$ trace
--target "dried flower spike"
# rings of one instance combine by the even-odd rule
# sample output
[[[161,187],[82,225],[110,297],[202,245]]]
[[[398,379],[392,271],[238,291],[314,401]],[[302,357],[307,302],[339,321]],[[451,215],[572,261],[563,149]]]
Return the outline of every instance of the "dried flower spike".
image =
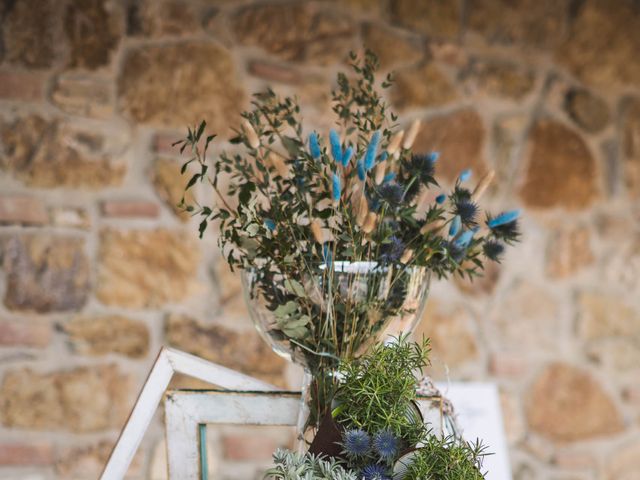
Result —
[[[386,168],[386,161],[385,161],[378,163],[375,168],[374,177],[374,181],[376,185],[378,185],[382,184],[385,178]]]
[[[362,227],[362,229],[365,233],[369,233],[373,231],[376,225],[377,219],[377,215],[373,212],[369,212],[366,218]]]
[[[402,130],[398,132],[392,137],[386,150],[388,154],[393,156],[395,154],[399,151],[400,145],[404,136],[404,130]]]
[[[321,244],[324,243],[324,235],[321,224],[320,223],[317,219],[315,219],[311,222],[310,227],[311,231],[315,241]]]
[[[248,143],[251,148],[256,149],[260,146],[260,140],[255,130],[249,121],[245,117],[241,123],[241,127],[247,138]]]
[[[482,196],[485,192],[492,181],[495,175],[495,171],[491,169],[488,173],[483,176],[473,191],[471,197],[474,202],[477,202]]]
[[[402,146],[405,150],[411,148],[416,138],[419,131],[421,124],[421,120],[417,119],[412,122],[412,123],[404,139]]]

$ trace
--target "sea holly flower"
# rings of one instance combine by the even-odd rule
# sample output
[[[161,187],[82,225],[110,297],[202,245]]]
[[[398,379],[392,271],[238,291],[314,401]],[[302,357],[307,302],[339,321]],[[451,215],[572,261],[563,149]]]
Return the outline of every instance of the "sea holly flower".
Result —
[[[398,262],[402,256],[405,249],[405,244],[398,236],[392,235],[387,243],[382,244],[381,249],[381,253],[380,257],[383,262]]]
[[[334,202],[339,202],[341,195],[341,182],[339,176],[335,173],[333,173],[332,178],[332,198]]]
[[[462,224],[469,226],[474,226],[476,223],[476,217],[479,210],[477,204],[471,201],[464,200],[459,202],[455,205],[455,212],[461,219]]]
[[[519,210],[511,210],[513,211],[508,211],[501,214],[496,217],[491,219],[487,221],[487,226],[492,229],[512,222],[518,219],[520,212]]]
[[[376,130],[373,134],[366,151],[364,159],[364,165],[367,171],[374,167],[376,158],[379,144],[380,140],[380,132]]]
[[[330,139],[331,149],[332,155],[336,163],[342,163],[343,154],[339,136],[337,132],[333,128],[330,131]]]
[[[371,464],[364,467],[361,473],[364,480],[392,480],[387,474],[387,468],[382,465],[376,464]]]
[[[460,182],[464,182],[468,181],[471,177],[472,176],[472,172],[471,169],[466,169],[462,171],[459,176],[459,180]]]
[[[449,236],[453,237],[457,235],[461,227],[461,219],[459,215],[456,215],[453,219],[450,226],[449,231]]]
[[[486,257],[490,259],[499,263],[504,252],[505,248],[503,244],[497,241],[493,240],[488,240],[483,246],[483,251]]]
[[[394,182],[390,182],[384,183],[378,188],[378,193],[381,199],[391,206],[397,206],[402,203],[404,196],[404,190],[402,186]]]
[[[444,194],[439,194],[435,199],[435,200],[437,204],[442,204],[444,203],[446,199],[446,195]]]
[[[342,164],[345,168],[349,163],[353,155],[354,151],[353,147],[349,146],[345,151],[342,157]]]
[[[267,229],[273,232],[276,228],[276,225],[273,219],[268,218],[264,220],[264,224]]]
[[[374,450],[381,458],[386,460],[391,459],[398,453],[398,447],[399,445],[398,440],[392,432],[388,430],[381,430],[374,436],[373,443]]]
[[[321,154],[321,150],[318,141],[317,133],[313,132],[309,134],[309,145],[311,156],[316,160],[320,158]]]
[[[371,440],[368,434],[364,431],[360,429],[350,429],[345,432],[343,438],[343,446],[347,454],[354,456],[365,456],[370,450],[371,444]]]

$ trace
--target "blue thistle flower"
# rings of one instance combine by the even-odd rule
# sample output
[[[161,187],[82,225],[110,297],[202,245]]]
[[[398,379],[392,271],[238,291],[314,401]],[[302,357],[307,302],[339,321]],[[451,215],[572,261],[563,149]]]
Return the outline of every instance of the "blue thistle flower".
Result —
[[[333,128],[330,131],[330,139],[331,149],[332,155],[336,163],[342,163],[343,154],[339,136],[337,132]]]
[[[337,202],[340,200],[341,194],[341,182],[339,176],[335,173],[333,173],[332,178],[332,195],[333,201]]]
[[[486,257],[490,259],[499,263],[502,256],[504,252],[505,248],[503,244],[497,241],[493,240],[489,240],[484,243],[483,247],[483,251]]]
[[[264,224],[267,229],[271,231],[275,231],[276,227],[276,225],[273,219],[268,218],[264,220]]]
[[[460,216],[456,215],[451,223],[449,231],[449,236],[456,236],[458,233],[461,227],[461,220]]]
[[[398,262],[400,259],[405,249],[405,245],[403,241],[397,236],[393,235],[390,238],[388,243],[383,243],[381,246],[381,253],[380,257],[381,261],[385,263],[392,262]]]
[[[353,155],[354,151],[353,147],[349,146],[345,151],[342,157],[342,164],[345,168],[348,165]]]
[[[471,229],[465,231],[458,236],[453,242],[456,247],[463,249],[467,247],[473,238],[477,230],[477,228]]]
[[[436,203],[441,204],[443,204],[447,198],[445,194],[439,194],[435,199]]]
[[[357,164],[357,170],[358,178],[362,181],[364,181],[366,177],[366,171],[365,164],[363,160],[364,159],[360,159]]]
[[[321,150],[318,141],[317,133],[313,132],[309,134],[309,144],[310,152],[313,158],[317,160],[321,155]]]
[[[387,474],[387,468],[382,465],[376,464],[371,464],[364,467],[361,472],[363,480],[392,480]]]
[[[472,176],[472,172],[471,169],[466,169],[462,171],[459,176],[459,181],[462,182],[468,181],[471,177]]]
[[[396,173],[394,172],[389,172],[391,173],[386,174],[384,178],[382,184],[387,183],[395,179],[396,177]]]
[[[380,132],[376,130],[373,134],[366,151],[364,159],[364,164],[367,171],[374,167],[375,161],[380,140]]]
[[[378,193],[380,197],[384,200],[391,206],[396,206],[403,202],[404,196],[404,188],[397,183],[393,182],[389,182],[387,183],[383,183],[378,189]]]
[[[474,226],[476,223],[476,217],[478,213],[478,208],[477,204],[472,201],[468,200],[464,200],[456,203],[455,208],[455,213],[460,217],[463,224],[467,226]]]
[[[487,222],[487,226],[492,229],[512,222],[518,219],[520,214],[520,210],[514,210],[505,212],[492,219]]]
[[[386,460],[391,459],[398,453],[398,440],[392,432],[388,430],[380,430],[374,437],[373,442],[373,446],[375,450],[381,458]]]
[[[360,429],[353,429],[345,431],[343,438],[343,447],[348,454],[355,456],[362,456],[367,454],[370,450],[371,442],[369,435],[364,431]]]

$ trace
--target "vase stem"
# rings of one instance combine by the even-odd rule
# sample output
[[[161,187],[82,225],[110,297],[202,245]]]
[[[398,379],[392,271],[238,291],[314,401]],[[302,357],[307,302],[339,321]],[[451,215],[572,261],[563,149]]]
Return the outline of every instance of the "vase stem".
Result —
[[[310,387],[313,380],[313,376],[309,369],[304,369],[301,388],[301,394],[299,404],[298,416],[296,426],[296,450],[303,454],[306,450],[305,431],[310,412],[309,403]]]

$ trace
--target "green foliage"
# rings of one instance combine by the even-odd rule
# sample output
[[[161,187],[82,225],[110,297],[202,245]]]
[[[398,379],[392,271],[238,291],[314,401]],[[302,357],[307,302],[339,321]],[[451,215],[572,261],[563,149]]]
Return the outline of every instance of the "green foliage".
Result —
[[[436,436],[430,436],[423,446],[415,451],[406,465],[406,473],[402,476],[393,477],[402,480],[416,480],[427,479],[450,480],[483,480],[482,465],[483,457],[487,455],[484,446],[478,442],[471,444],[451,438],[440,438]]]
[[[286,450],[278,449],[273,456],[275,466],[266,472],[265,478],[271,478],[277,480],[358,480],[356,474],[344,469],[339,462],[332,458],[324,458],[316,456],[312,454],[303,454],[291,452]]]
[[[347,428],[360,428],[372,434],[387,429],[404,442],[404,448],[412,446],[425,439],[428,432],[416,412],[414,402],[417,397],[416,377],[428,363],[429,343],[427,338],[421,343],[408,342],[407,336],[400,336],[397,340],[387,344],[376,344],[367,355],[358,360],[353,360],[342,363],[339,371],[342,377],[336,398],[339,405],[334,412],[336,420]]]

